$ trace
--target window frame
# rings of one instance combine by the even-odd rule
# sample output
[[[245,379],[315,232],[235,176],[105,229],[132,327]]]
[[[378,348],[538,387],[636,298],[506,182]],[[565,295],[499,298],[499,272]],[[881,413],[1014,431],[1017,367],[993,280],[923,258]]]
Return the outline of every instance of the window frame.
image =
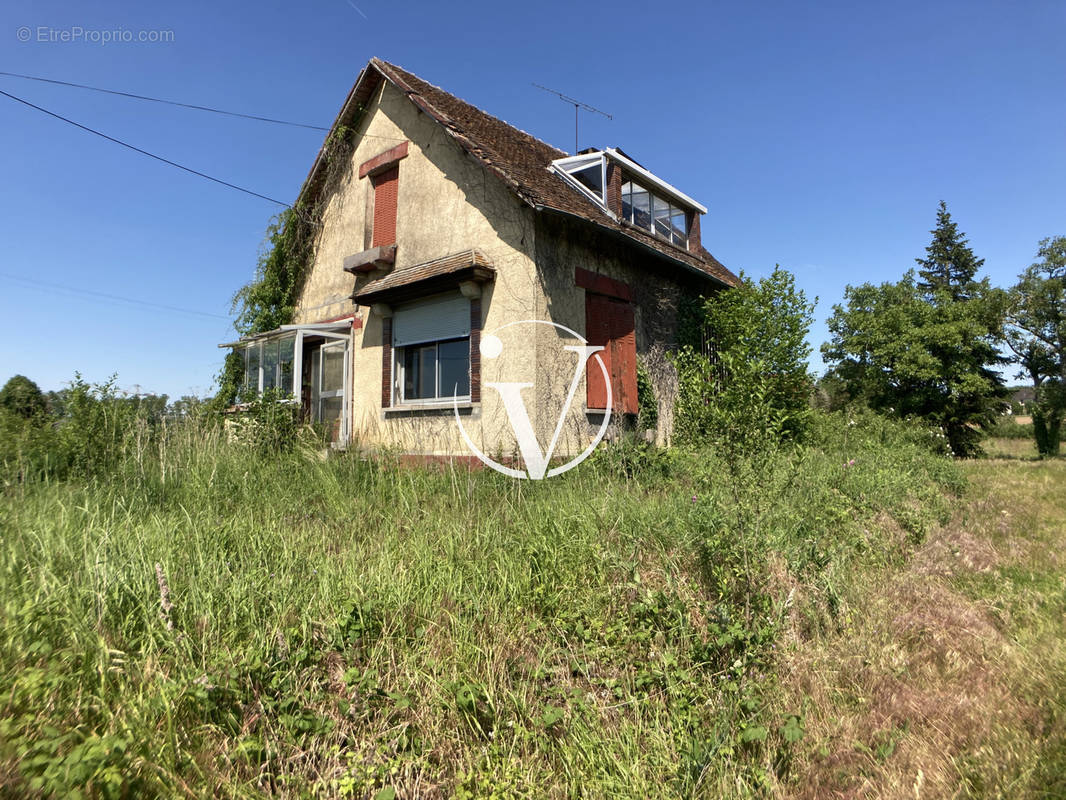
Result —
[[[558,159],[552,162],[552,167],[572,185],[606,210],[609,210],[606,194],[608,190],[607,181],[607,157],[601,152],[589,153]],[[574,173],[594,167],[599,162],[602,192],[598,194],[579,180]]]
[[[270,346],[274,348],[277,357],[273,365],[274,375],[270,388],[283,389],[283,371],[285,364],[290,364],[290,386],[285,399],[295,399],[297,381],[295,373],[297,337],[294,333],[281,336],[264,338],[247,343],[240,347],[244,369],[241,387],[242,393],[252,389],[249,379],[248,364],[251,351],[255,349],[257,358],[255,390],[256,397],[262,397],[267,379],[264,357],[264,346]],[[282,358],[281,349],[284,344],[290,344],[291,352],[288,362]]]
[[[691,223],[690,210],[678,204],[664,194],[655,192],[643,183],[627,173],[623,173],[621,195],[621,219],[634,227],[660,240],[681,248],[688,250],[691,238]],[[631,199],[634,193],[633,187],[639,188],[648,195],[648,214],[649,226],[645,227],[636,221],[635,207]],[[665,219],[670,232],[669,236],[659,233],[656,229],[656,219],[655,210],[657,201],[666,207]],[[684,219],[685,225],[683,236],[676,236],[671,221],[679,215]],[[626,186],[631,187],[627,193]]]
[[[408,342],[402,345],[392,347],[393,353],[393,403],[394,407],[413,406],[448,405],[456,401],[467,403],[471,402],[473,377],[471,368],[470,337],[469,332],[466,336],[450,337],[419,342]],[[439,348],[441,344],[464,341],[467,346],[466,366],[467,382],[467,393],[463,395],[455,395],[441,396],[440,391],[440,361]],[[408,350],[425,348],[434,345],[434,354],[433,358],[434,370],[433,384],[435,393],[433,397],[406,398],[406,355]]]

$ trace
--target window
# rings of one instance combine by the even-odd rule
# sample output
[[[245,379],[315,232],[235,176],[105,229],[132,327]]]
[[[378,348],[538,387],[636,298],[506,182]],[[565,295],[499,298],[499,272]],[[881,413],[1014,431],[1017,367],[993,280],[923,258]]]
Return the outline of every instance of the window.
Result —
[[[609,375],[612,397],[612,411],[633,414],[638,413],[636,370],[635,326],[633,305],[626,301],[586,291],[586,338],[590,344],[605,347],[598,353]],[[586,369],[587,407],[591,409],[605,409],[607,405],[607,385],[599,365],[594,357],[589,359]]]
[[[626,181],[622,187],[622,217],[633,225],[681,247],[688,247],[688,216],[684,209],[658,195],[653,194],[636,182]]]
[[[398,165],[371,176],[371,184],[373,188],[374,198],[371,247],[392,245],[396,243],[396,231],[398,188]]]
[[[284,395],[291,395],[293,391],[293,372],[295,345],[295,335],[252,342],[243,348],[243,354],[245,367],[244,384],[245,391],[260,394],[265,390],[274,388]]]
[[[559,159],[553,162],[554,167],[573,182],[576,187],[580,189],[602,206],[607,207],[605,194],[606,174],[606,160],[602,151]]]
[[[456,397],[466,399],[471,396],[470,359],[470,300],[455,292],[397,308],[394,313],[392,325],[395,360],[395,393],[399,404],[449,401]]]
[[[469,337],[421,345],[408,346],[404,348],[402,369],[403,381],[402,401],[431,400],[456,397],[468,397],[470,392],[469,357]]]

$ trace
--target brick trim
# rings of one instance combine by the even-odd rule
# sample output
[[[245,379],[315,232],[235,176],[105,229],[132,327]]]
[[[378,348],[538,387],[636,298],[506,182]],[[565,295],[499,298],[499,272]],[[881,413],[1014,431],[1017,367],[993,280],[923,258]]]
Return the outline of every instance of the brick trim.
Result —
[[[609,160],[607,166],[607,173],[606,198],[608,209],[621,218],[622,212],[622,170],[619,165]]]
[[[481,298],[473,298],[470,302],[470,398],[472,403],[477,403],[481,401],[480,384],[480,338],[482,323]]]
[[[382,409],[391,407],[392,383],[393,350],[391,341],[392,337],[392,317],[384,317],[382,321],[382,378],[381,399]]]
[[[702,215],[692,210],[689,214],[689,227],[688,246],[690,251],[698,252],[702,246],[700,221]]]
[[[409,143],[405,140],[404,142],[377,155],[360,165],[358,174],[359,178],[363,178],[372,173],[391,166],[408,155],[408,149]]]
[[[633,297],[631,288],[628,283],[579,267],[575,267],[575,282],[578,287],[600,294],[631,302]]]

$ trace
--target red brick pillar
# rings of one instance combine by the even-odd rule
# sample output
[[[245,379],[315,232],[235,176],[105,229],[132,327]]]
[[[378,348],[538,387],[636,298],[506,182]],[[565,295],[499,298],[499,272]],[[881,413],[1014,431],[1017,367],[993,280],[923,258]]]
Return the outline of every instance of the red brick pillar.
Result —
[[[392,340],[392,316],[382,318],[382,380],[381,399],[382,409],[391,407],[392,383],[392,374],[393,356],[391,338]]]

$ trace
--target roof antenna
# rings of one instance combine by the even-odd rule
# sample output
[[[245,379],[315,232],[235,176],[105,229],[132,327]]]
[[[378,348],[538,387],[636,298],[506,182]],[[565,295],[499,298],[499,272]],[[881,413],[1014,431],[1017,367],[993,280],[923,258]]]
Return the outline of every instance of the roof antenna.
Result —
[[[568,96],[562,93],[536,83],[531,84],[537,88],[556,95],[561,99],[574,105],[575,113],[575,148],[574,153],[577,154],[579,148],[578,139],[578,113],[580,109],[600,114],[606,117],[610,120],[613,120],[613,116],[576,99]]]

